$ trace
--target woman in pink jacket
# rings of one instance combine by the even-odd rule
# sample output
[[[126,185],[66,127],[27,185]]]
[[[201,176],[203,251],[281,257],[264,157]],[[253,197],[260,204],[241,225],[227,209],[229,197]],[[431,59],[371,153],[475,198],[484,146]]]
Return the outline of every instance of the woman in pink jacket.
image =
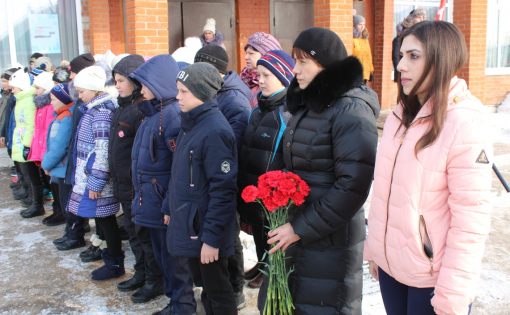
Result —
[[[377,155],[371,209],[368,220],[368,234],[364,255],[369,262],[371,275],[379,281],[387,314],[469,314],[480,272],[485,241],[490,229],[490,199],[492,152],[488,127],[484,121],[485,111],[481,102],[470,93],[464,80],[454,76],[467,62],[467,51],[463,36],[454,24],[444,22],[421,22],[403,32],[400,50],[401,59],[397,68],[400,73],[399,92],[399,104],[386,121],[382,138]]]

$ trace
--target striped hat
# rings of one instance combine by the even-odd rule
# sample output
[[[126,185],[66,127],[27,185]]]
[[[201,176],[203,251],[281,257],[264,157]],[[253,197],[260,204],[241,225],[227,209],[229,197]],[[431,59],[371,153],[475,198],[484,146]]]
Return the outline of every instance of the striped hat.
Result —
[[[73,101],[70,95],[69,96],[68,84],[66,83],[60,83],[56,85],[51,89],[51,94],[53,95],[64,104],[66,105],[72,102]]]
[[[265,54],[257,61],[257,65],[262,65],[274,74],[281,82],[285,87],[288,87],[294,76],[292,70],[295,64],[294,59],[288,54],[284,51],[280,50],[271,50]]]

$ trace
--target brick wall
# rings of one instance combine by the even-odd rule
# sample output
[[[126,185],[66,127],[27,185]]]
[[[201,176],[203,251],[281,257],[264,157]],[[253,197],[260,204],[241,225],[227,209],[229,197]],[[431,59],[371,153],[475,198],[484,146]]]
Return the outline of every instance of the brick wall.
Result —
[[[103,53],[111,47],[110,28],[110,16],[109,6],[105,6],[104,1],[100,0],[88,0],[88,9],[90,24],[89,30],[90,44],[90,51],[95,54],[99,53]]]
[[[394,1],[390,0],[385,1],[375,1],[373,8],[374,14],[374,21],[375,28],[372,32],[374,39],[374,46],[372,46],[373,61],[375,71],[374,76],[373,89],[377,92],[382,109],[389,109],[396,103],[397,91],[396,85],[392,80],[392,72],[393,68],[391,55],[393,35],[393,21]]]
[[[111,49],[114,54],[120,54],[125,52],[126,50],[125,40],[124,25],[123,15],[122,0],[109,0],[110,21],[111,39]]]
[[[246,45],[248,37],[255,32],[263,32],[270,33],[270,13],[269,0],[236,0],[236,7],[238,43],[238,62],[237,62],[239,69],[243,69],[245,65],[244,56],[244,46]]]
[[[486,54],[487,14],[487,0],[456,0],[454,8],[454,22],[464,34],[468,48],[470,58],[467,66],[463,68],[459,75],[462,78],[466,80],[471,91],[474,95],[481,99],[484,104],[489,105],[499,104],[510,91],[510,75],[502,76],[485,76]]]
[[[126,0],[126,46],[127,53],[135,53],[147,56],[152,56],[169,52],[168,31],[168,5],[167,0],[153,0],[149,1],[135,0]]]
[[[348,52],[352,52],[352,14],[353,4],[352,0],[314,0],[314,25],[318,27],[329,28],[340,36]]]
[[[90,26],[90,22],[88,6],[88,0],[81,0],[81,8],[83,36],[83,47],[85,52],[89,52],[91,51],[91,47]]]

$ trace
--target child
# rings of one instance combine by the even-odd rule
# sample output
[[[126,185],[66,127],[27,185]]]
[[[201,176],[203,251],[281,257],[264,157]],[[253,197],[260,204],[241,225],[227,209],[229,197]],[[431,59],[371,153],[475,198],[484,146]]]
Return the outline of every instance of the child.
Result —
[[[121,248],[121,239],[115,215],[120,208],[117,200],[113,195],[113,189],[109,174],[108,151],[109,135],[113,113],[117,107],[112,100],[112,96],[102,91],[106,82],[106,74],[100,66],[92,66],[82,70],[74,79],[74,83],[80,98],[86,105],[86,109],[78,126],[76,142],[76,159],[75,180],[68,206],[68,210],[78,216],[85,218],[95,218],[97,228],[104,232],[108,248],[101,253],[105,265],[91,272],[92,280],[104,280],[124,275],[124,254]]]
[[[147,299],[157,297],[164,289],[165,295],[172,301],[158,314],[166,314],[173,308],[172,312],[177,314],[186,313],[182,304],[194,310],[195,306],[191,284],[183,281],[183,276],[187,281],[189,272],[185,269],[185,263],[169,255],[166,240],[166,226],[163,221],[163,209],[168,207],[167,192],[176,140],[180,127],[180,120],[178,106],[176,99],[177,89],[174,83],[178,72],[178,65],[170,55],[159,55],[152,58],[133,72],[130,76],[142,85],[141,92],[145,101],[138,105],[145,117],[136,134],[132,154],[132,164],[133,184],[135,193],[132,208],[133,220],[137,226],[137,235],[144,246],[144,250],[146,259],[156,259],[163,276],[153,269],[152,274],[147,275],[145,286],[135,293],[131,299],[135,302],[143,301],[144,295]]]
[[[35,77],[33,85],[35,88],[34,102],[36,106],[35,125],[33,138],[30,150],[29,159],[34,162],[39,166],[45,154],[47,145],[47,135],[49,126],[54,118],[54,112],[50,97],[50,92],[54,85],[52,78],[53,74],[48,72],[43,72]],[[58,183],[50,183],[50,188],[54,199],[52,204],[53,212],[51,215],[43,219],[43,224],[50,226],[54,226],[64,223],[65,219],[60,205],[59,198]],[[43,181],[49,183],[50,181],[47,175],[43,175]]]
[[[58,84],[52,88],[50,92],[51,98],[51,103],[55,113],[56,117],[50,125],[48,129],[46,151],[41,166],[44,170],[46,174],[50,175],[52,180],[52,186],[56,184],[58,193],[55,197],[54,203],[58,201],[61,206],[68,202],[64,199],[68,196],[69,190],[64,182],[65,174],[68,158],[68,145],[71,135],[73,102],[68,90],[68,86],[65,82],[64,84]],[[54,222],[64,218],[63,211],[60,218],[56,216],[51,220],[49,216],[47,220],[47,225],[52,225],[52,221]]]
[[[228,264],[228,257],[234,254],[234,241],[236,230],[236,196],[237,154],[235,136],[232,129],[213,99],[222,86],[223,80],[217,70],[211,64],[199,62],[180,72],[177,77],[178,98],[181,111],[182,122],[172,165],[172,175],[169,186],[170,216],[165,216],[165,221],[169,223],[167,234],[167,241],[170,254],[177,257],[186,257],[191,268],[200,276],[203,286],[202,301],[207,314],[238,314],[232,286],[229,279]]]
[[[15,128],[13,133],[12,156],[14,161],[19,162],[25,179],[30,184],[32,196],[32,204],[20,213],[23,218],[29,218],[42,215],[45,213],[43,205],[43,188],[40,176],[39,169],[35,163],[28,160],[28,157],[33,136],[36,108],[33,100],[34,90],[31,86],[29,75],[22,68],[13,74],[9,83],[16,98],[16,104],[14,109],[15,123]]]

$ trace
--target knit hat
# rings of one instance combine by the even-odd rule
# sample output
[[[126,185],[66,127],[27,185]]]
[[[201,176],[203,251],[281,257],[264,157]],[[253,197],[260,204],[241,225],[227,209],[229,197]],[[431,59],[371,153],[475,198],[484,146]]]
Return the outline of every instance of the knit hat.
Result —
[[[280,44],[276,38],[272,35],[267,33],[261,32],[257,32],[253,34],[248,38],[248,42],[243,49],[246,50],[250,46],[260,53],[264,54],[271,50],[281,50],[282,48]]]
[[[99,66],[91,66],[86,68],[85,68],[78,73],[74,79],[74,87],[95,91],[103,91],[105,86],[106,80],[106,74],[104,70]]]
[[[129,54],[125,53],[117,55],[112,59],[112,60],[110,65],[113,70],[115,67],[124,57],[129,56]]]
[[[227,72],[227,68],[229,60],[228,55],[224,48],[220,46],[214,45],[207,45],[199,50],[195,55],[194,62],[206,62],[216,67],[219,72],[224,74]]]
[[[136,54],[129,55],[128,53],[128,55],[118,61],[114,67],[112,71],[113,78],[115,75],[115,73],[122,75],[131,80],[131,78],[129,78],[129,75],[145,62],[144,58],[140,55]]]
[[[290,83],[294,77],[292,70],[295,64],[294,59],[288,54],[284,51],[280,50],[273,50],[268,52],[264,55],[257,61],[257,65],[262,65],[274,74],[286,88],[291,84]]]
[[[68,84],[66,83],[59,83],[52,88],[50,92],[53,95],[64,104],[66,105],[72,102],[73,101],[70,95],[68,88]]]
[[[35,86],[41,88],[46,92],[50,91],[53,87],[54,83],[52,79],[53,75],[49,72],[44,72],[35,77],[33,84]]]
[[[70,65],[71,69],[69,70],[77,74],[82,70],[95,64],[95,60],[93,56],[89,53],[85,53],[85,54],[80,55],[71,60]]]
[[[18,70],[21,68],[10,68],[6,70],[1,74],[1,78],[6,80],[10,80],[11,76]]]
[[[23,69],[19,69],[13,74],[12,75],[10,79],[9,84],[11,87],[16,87],[21,89],[22,90],[28,90],[31,86],[31,80],[28,73]]]
[[[354,15],[353,18],[353,25],[355,26],[361,23],[365,23],[366,21],[364,17],[360,15]]]
[[[206,24],[204,25],[203,32],[208,31],[210,31],[215,34],[216,32],[216,22],[214,18],[209,18],[206,20]]]
[[[223,80],[217,69],[209,63],[199,62],[191,65],[184,70],[180,71],[177,76],[177,81],[186,86],[195,97],[204,102],[215,97],[218,91],[222,88]]]
[[[299,48],[314,58],[318,63],[324,67],[328,67],[331,63],[345,59],[348,55],[345,46],[337,34],[328,29],[313,27],[300,33],[296,39],[293,45],[294,48]]]
[[[50,72],[53,68],[53,66],[52,62],[50,58],[45,56],[43,56],[36,59],[33,67],[36,68],[46,71]]]
[[[55,70],[52,78],[54,82],[61,83],[67,82],[71,79],[69,79],[70,75],[70,72],[68,67],[58,66]]]

